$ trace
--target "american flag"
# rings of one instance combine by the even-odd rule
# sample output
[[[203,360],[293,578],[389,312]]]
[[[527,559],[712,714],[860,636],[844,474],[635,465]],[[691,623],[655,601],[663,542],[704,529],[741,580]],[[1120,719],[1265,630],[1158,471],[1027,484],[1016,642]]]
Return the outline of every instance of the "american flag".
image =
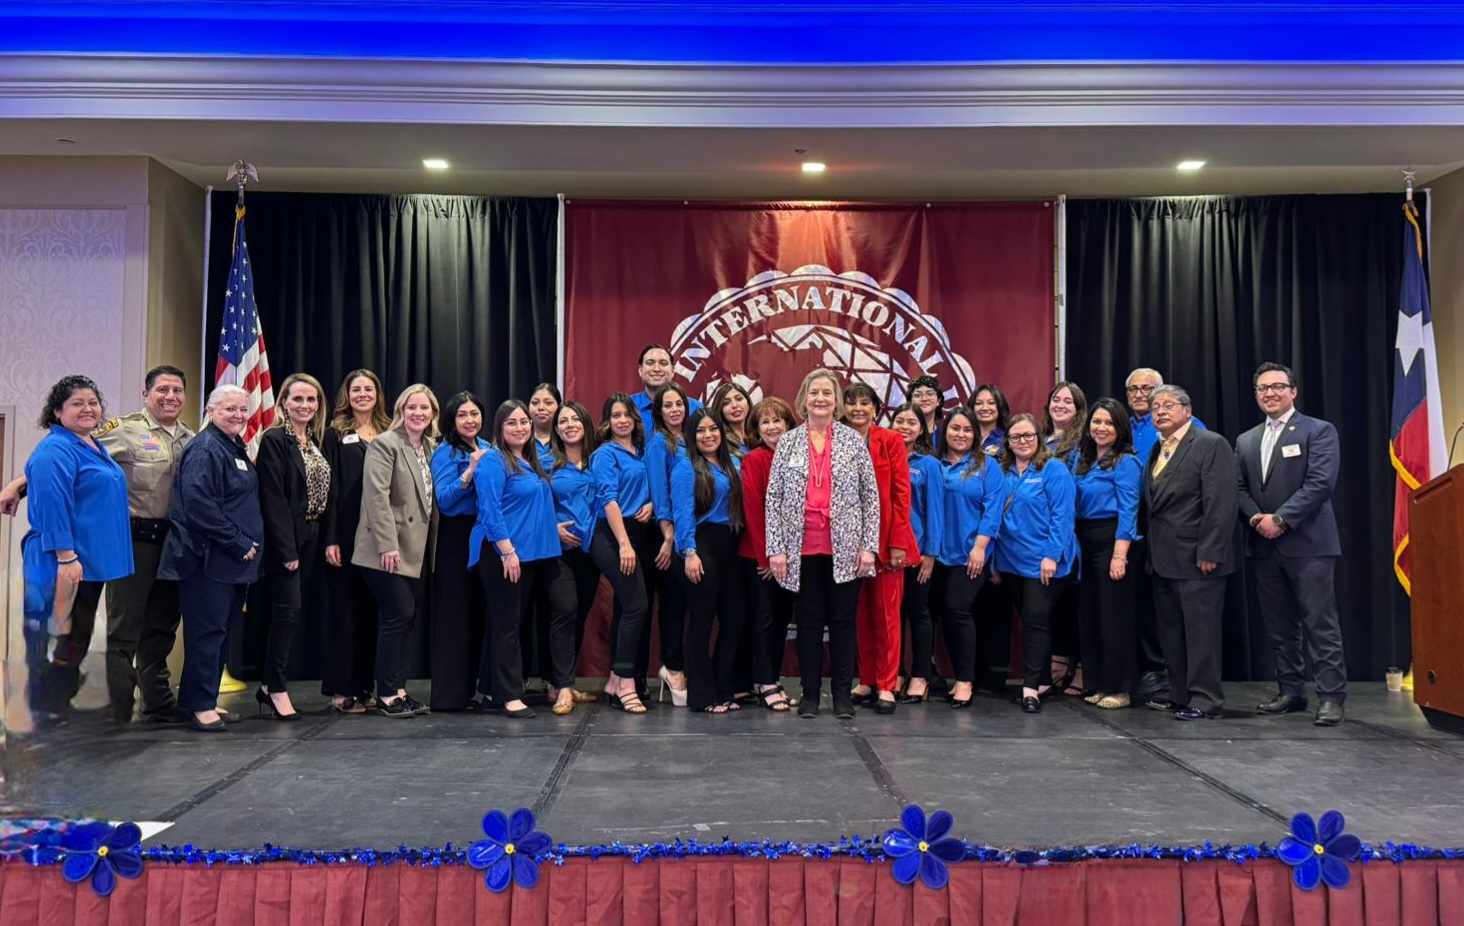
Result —
[[[256,455],[260,435],[273,422],[275,405],[264,339],[257,312],[251,268],[245,234],[245,209],[241,203],[236,209],[232,261],[227,284],[214,383],[239,385],[248,393],[250,417],[241,436],[252,459]]]

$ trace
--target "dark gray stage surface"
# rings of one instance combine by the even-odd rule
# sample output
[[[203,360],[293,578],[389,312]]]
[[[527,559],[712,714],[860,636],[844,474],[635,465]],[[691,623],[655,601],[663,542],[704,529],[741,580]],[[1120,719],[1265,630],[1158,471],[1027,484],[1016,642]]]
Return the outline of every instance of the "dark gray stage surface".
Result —
[[[293,725],[251,718],[222,736],[138,725],[115,731],[102,714],[77,713],[64,727],[9,740],[5,758],[7,812],[173,822],[152,841],[222,848],[276,844],[317,848],[460,844],[478,837],[485,809],[532,806],[544,831],[565,842],[654,841],[673,837],[815,839],[884,831],[907,801],[952,810],[963,837],[1000,846],[1108,843],[1274,842],[1287,832],[1283,821],[1296,811],[1344,810],[1350,831],[1369,841],[1398,840],[1438,846],[1464,846],[1464,739],[1429,728],[1409,699],[1376,683],[1356,686],[1349,702],[1349,722],[1336,729],[1315,728],[1308,713],[1275,718],[1253,715],[1249,708],[1272,690],[1265,684],[1228,684],[1231,717],[1187,724],[1143,708],[1105,712],[1066,698],[1029,717],[1006,701],[981,696],[972,710],[953,712],[944,704],[904,706],[891,718],[863,711],[850,723],[825,713],[812,721],[748,708],[729,716],[694,715],[665,706],[632,718],[596,704],[559,719],[546,710],[526,723],[491,715],[440,714],[406,720],[316,713]],[[225,706],[253,717],[252,692],[225,700]],[[323,702],[299,697],[316,686],[294,685],[301,707],[319,712]]]

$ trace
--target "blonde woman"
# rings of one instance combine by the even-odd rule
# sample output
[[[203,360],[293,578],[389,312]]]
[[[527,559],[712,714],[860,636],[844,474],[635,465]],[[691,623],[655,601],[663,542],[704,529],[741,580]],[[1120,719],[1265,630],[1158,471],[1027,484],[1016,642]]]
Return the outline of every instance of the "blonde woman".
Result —
[[[403,718],[430,712],[427,707],[408,695],[405,688],[405,644],[421,606],[424,572],[430,569],[437,516],[430,460],[438,433],[439,403],[429,387],[414,383],[399,394],[388,430],[371,443],[364,463],[361,512],[352,562],[363,570],[363,576],[376,601],[379,613],[376,647],[376,712],[386,717]]]
[[[788,591],[797,593],[798,658],[802,682],[799,716],[812,717],[818,714],[821,684],[823,627],[829,626],[833,706],[837,718],[851,718],[854,712],[851,695],[855,653],[855,618],[861,578],[874,575],[880,530],[880,501],[872,460],[864,439],[854,429],[837,421],[844,416],[842,384],[835,373],[821,367],[806,375],[793,406],[804,421],[777,440],[766,492],[766,545],[771,575]]]
[[[320,383],[309,374],[295,373],[286,378],[279,391],[282,414],[277,413],[274,424],[261,437],[256,460],[265,533],[262,568],[265,578],[268,626],[261,687],[255,691],[261,716],[267,706],[276,721],[294,721],[300,718],[287,693],[286,672],[305,587],[311,586],[322,558],[322,522],[330,500],[331,470],[321,450],[326,424],[325,394]]]

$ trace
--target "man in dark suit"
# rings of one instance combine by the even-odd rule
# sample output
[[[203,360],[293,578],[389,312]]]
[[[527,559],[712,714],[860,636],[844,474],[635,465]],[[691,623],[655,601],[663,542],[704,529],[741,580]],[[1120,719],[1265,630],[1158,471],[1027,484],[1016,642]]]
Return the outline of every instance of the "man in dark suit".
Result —
[[[1166,385],[1154,389],[1149,406],[1159,437],[1145,464],[1143,492],[1149,567],[1153,575],[1155,611],[1170,678],[1169,699],[1147,701],[1149,707],[1171,711],[1177,720],[1194,720],[1218,717],[1224,701],[1221,686],[1222,616],[1227,578],[1235,569],[1233,534],[1237,507],[1233,452],[1223,436],[1192,426],[1190,397],[1181,387]]]
[[[1245,548],[1256,580],[1258,598],[1273,645],[1279,694],[1258,707],[1261,712],[1279,714],[1306,709],[1303,636],[1314,675],[1319,704],[1314,721],[1319,726],[1333,726],[1343,721],[1346,677],[1341,629],[1334,588],[1335,563],[1342,551],[1331,500],[1338,477],[1338,437],[1334,425],[1296,411],[1297,384],[1289,367],[1270,362],[1260,364],[1253,379],[1258,403],[1267,420],[1241,435],[1235,444],[1240,515],[1249,525]]]

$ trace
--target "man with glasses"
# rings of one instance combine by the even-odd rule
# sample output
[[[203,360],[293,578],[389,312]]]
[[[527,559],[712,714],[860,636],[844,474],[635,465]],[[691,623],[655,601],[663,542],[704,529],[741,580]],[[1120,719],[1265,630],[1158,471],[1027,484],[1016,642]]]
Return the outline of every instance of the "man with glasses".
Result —
[[[1154,368],[1135,368],[1128,376],[1125,384],[1126,400],[1131,413],[1131,427],[1135,453],[1141,461],[1147,458],[1158,438],[1150,410],[1151,397],[1154,390],[1163,385],[1162,375]],[[1203,430],[1207,427],[1198,417],[1191,417],[1192,426]]]
[[[1166,385],[1152,391],[1149,408],[1160,439],[1148,454],[1144,471],[1143,496],[1148,554],[1160,640],[1169,670],[1169,698],[1146,701],[1148,707],[1171,711],[1177,720],[1200,720],[1219,716],[1224,701],[1221,686],[1222,617],[1227,578],[1235,570],[1233,536],[1237,505],[1237,490],[1233,452],[1224,437],[1192,426],[1190,395],[1178,386]]]
[[[1335,563],[1342,551],[1332,503],[1339,467],[1338,434],[1331,423],[1299,413],[1295,407],[1297,383],[1289,367],[1269,361],[1259,366],[1253,378],[1256,400],[1267,420],[1238,437],[1235,451],[1240,515],[1248,525],[1245,548],[1256,580],[1258,597],[1272,643],[1279,691],[1276,697],[1258,706],[1263,713],[1281,714],[1306,710],[1306,664],[1311,663],[1319,704],[1313,723],[1331,727],[1343,721],[1346,679],[1342,636],[1334,586]]]

